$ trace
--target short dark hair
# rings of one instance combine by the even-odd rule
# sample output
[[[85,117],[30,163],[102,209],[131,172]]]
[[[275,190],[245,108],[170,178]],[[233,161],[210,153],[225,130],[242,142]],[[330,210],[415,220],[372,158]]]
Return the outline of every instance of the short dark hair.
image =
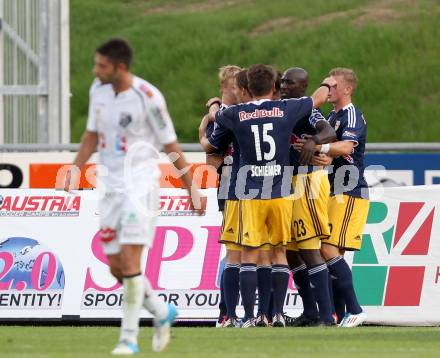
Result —
[[[237,73],[236,77],[236,81],[237,85],[240,89],[245,90],[249,92],[247,74],[247,69],[244,69]]]
[[[276,78],[277,74],[275,70],[271,66],[262,64],[256,64],[249,67],[247,75],[248,83],[249,90],[253,96],[261,96],[266,94],[270,92],[274,85]]]
[[[114,63],[124,63],[129,69],[133,59],[133,51],[131,47],[128,42],[124,39],[120,38],[112,38],[98,47],[95,52],[110,59]]]

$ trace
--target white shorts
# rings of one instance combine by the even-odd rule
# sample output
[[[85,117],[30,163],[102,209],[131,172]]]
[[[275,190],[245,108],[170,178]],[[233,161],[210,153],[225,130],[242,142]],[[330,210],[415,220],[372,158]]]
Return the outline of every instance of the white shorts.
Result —
[[[120,246],[126,244],[130,244],[151,246],[155,235],[155,226],[159,210],[159,190],[151,190],[142,196],[130,195],[123,193],[107,193],[99,203],[100,223],[100,233],[103,250],[106,255],[112,255],[120,252]]]

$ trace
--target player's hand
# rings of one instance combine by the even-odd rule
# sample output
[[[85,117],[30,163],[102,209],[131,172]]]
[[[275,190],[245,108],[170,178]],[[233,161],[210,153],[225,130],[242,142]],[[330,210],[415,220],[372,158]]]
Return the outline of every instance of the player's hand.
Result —
[[[208,109],[215,103],[220,103],[222,102],[220,98],[218,97],[215,97],[211,98],[207,101],[206,106]]]
[[[293,148],[299,152],[301,152],[304,144],[307,140],[308,139],[312,137],[311,135],[303,135],[303,137],[298,139],[297,138],[294,144],[293,142]]]
[[[78,189],[77,184],[76,186],[77,181],[75,177],[74,179],[74,174],[73,174],[71,169],[67,171],[66,176],[64,181],[64,185],[63,190],[70,193],[73,190]]]
[[[321,153],[317,155],[315,155],[312,159],[312,165],[317,166],[327,166],[332,164],[333,158],[325,154]]]
[[[199,215],[204,215],[206,210],[207,201],[207,197],[206,196],[202,196],[198,190],[191,190],[191,195],[192,209],[196,211]]]
[[[326,78],[321,82],[328,85],[331,87],[332,87],[336,86],[337,83],[335,79],[331,76]]]
[[[311,162],[316,151],[316,143],[310,138],[308,138],[303,144],[299,159],[300,164],[305,165],[311,164]]]

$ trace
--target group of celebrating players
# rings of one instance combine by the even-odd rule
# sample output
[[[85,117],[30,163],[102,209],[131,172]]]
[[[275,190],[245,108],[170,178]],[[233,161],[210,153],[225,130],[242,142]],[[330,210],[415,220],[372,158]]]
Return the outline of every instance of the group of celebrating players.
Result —
[[[337,321],[341,327],[354,327],[364,322],[366,317],[356,298],[350,269],[343,257],[345,250],[360,250],[361,236],[368,212],[368,189],[363,175],[366,126],[363,116],[351,103],[351,97],[356,87],[356,76],[351,69],[335,68],[310,97],[304,97],[309,77],[304,69],[290,68],[280,77],[272,67],[265,65],[254,65],[245,70],[232,65],[221,68],[220,77],[222,98],[208,101],[209,112],[203,119],[199,129],[200,142],[207,153],[208,163],[218,167],[220,177],[219,202],[224,218],[220,241],[226,244],[227,254],[222,279],[222,294],[223,300],[222,327],[242,327],[265,326],[284,327],[286,323],[283,307],[291,270],[305,309],[300,317],[286,322],[296,326],[335,325]],[[180,171],[185,188],[189,191],[194,208],[202,213],[206,204],[193,184],[191,171],[180,149],[164,97],[155,86],[129,72],[134,53],[126,40],[113,38],[96,48],[94,70],[95,79],[90,90],[88,123],[72,167],[67,173],[64,185],[66,191],[77,188],[80,170],[97,148],[101,164],[97,168],[97,181],[103,190],[99,203],[101,243],[113,276],[124,288],[124,301],[119,341],[112,351],[113,355],[131,355],[138,352],[139,318],[143,307],[153,315],[154,331],[151,348],[158,352],[164,350],[170,341],[170,328],[177,316],[177,307],[165,303],[156,295],[147,277],[142,273],[141,259],[144,248],[152,246],[158,209],[160,171],[156,155],[160,149],[173,156],[173,165]],[[318,109],[328,100],[335,107],[326,120]],[[241,325],[237,318],[236,307],[241,294],[245,315]],[[256,318],[254,312],[257,287],[259,300]]]
[[[353,70],[346,68],[334,68],[310,97],[304,97],[308,84],[308,74],[304,69],[296,67],[288,69],[281,75],[272,66],[257,64],[245,69],[234,66],[221,67],[219,75],[222,98],[213,98],[206,103],[209,111],[199,126],[199,140],[207,155],[207,164],[217,167],[219,175],[219,208],[224,214],[220,241],[226,245],[226,262],[221,281],[221,297],[219,325],[223,327],[246,327],[325,326],[356,327],[367,319],[356,297],[350,268],[344,258],[345,250],[359,250],[369,208],[368,187],[364,177],[364,156],[366,136],[366,123],[362,114],[352,103],[351,98],[356,88],[357,79]],[[300,316],[294,319],[284,315],[284,303],[291,271],[305,310]],[[333,110],[326,119],[318,109],[327,101],[333,105]],[[238,319],[235,311],[240,295],[245,312],[243,320]],[[258,313],[254,312],[258,290]]]

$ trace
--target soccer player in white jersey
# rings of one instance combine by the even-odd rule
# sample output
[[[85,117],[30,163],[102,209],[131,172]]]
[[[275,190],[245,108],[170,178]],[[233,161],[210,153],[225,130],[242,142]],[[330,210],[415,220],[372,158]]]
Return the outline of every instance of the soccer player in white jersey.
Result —
[[[119,342],[112,353],[116,355],[129,355],[139,352],[137,341],[140,313],[142,306],[153,314],[155,330],[152,345],[153,351],[162,351],[170,340],[170,327],[178,313],[174,305],[166,304],[154,293],[148,279],[141,273],[141,256],[145,246],[151,246],[155,231],[155,223],[158,210],[158,197],[160,170],[157,161],[158,150],[162,147],[167,154],[173,153],[174,166],[183,172],[182,179],[186,188],[190,191],[193,206],[202,211],[199,193],[196,189],[191,190],[192,180],[190,172],[182,170],[188,166],[180,150],[172,122],[163,96],[158,89],[146,81],[130,73],[129,68],[132,61],[132,50],[127,42],[121,39],[111,39],[96,49],[94,71],[95,79],[90,91],[89,116],[86,130],[82,138],[79,151],[74,161],[76,167],[81,168],[98,146],[100,157],[100,164],[98,168],[98,188],[104,187],[104,194],[100,201],[100,220],[102,245],[109,262],[112,275],[123,284],[124,294],[123,314]],[[71,171],[66,178],[65,189],[72,189],[73,176]]]

